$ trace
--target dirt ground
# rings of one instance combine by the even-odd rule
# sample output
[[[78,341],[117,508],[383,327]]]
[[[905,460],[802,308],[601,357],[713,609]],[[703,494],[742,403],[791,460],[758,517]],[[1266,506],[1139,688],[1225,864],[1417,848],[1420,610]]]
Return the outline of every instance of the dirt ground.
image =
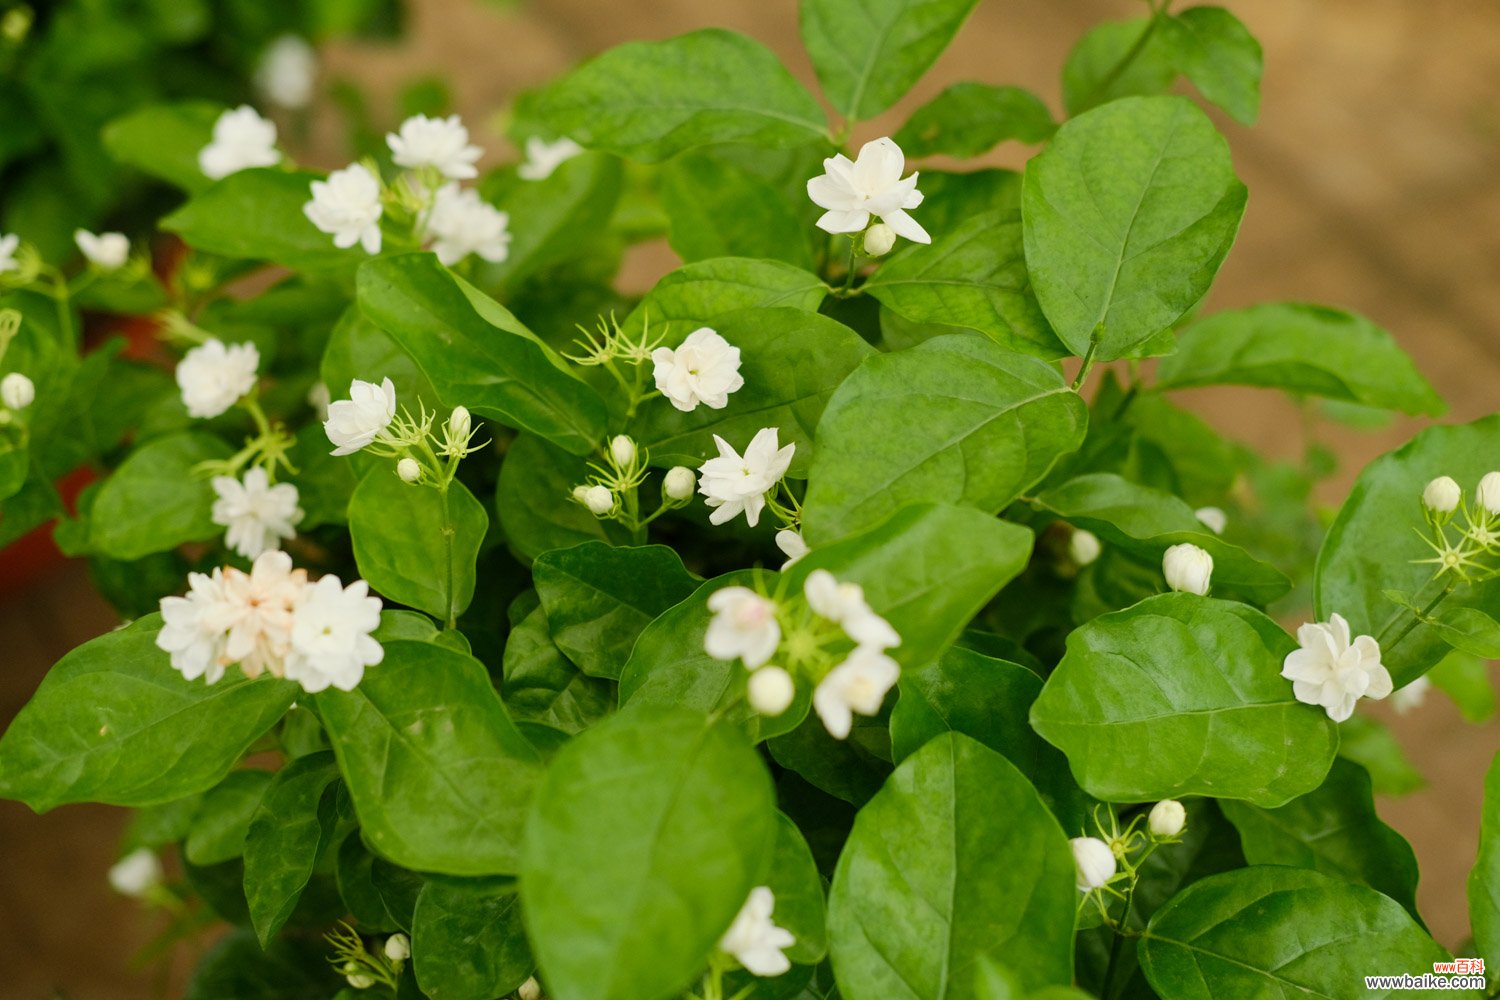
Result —
[[[1220,119],[1252,197],[1240,236],[1209,305],[1229,308],[1272,299],[1321,302],[1357,310],[1390,328],[1453,407],[1449,419],[1462,422],[1500,408],[1500,183],[1500,7],[1489,0],[1225,0],[1264,43],[1267,64],[1261,123],[1248,129]],[[473,0],[413,0],[413,35],[396,48],[343,45],[328,56],[328,72],[364,81],[385,110],[403,80],[445,74],[481,141],[502,148],[486,123],[515,93],[583,57],[627,39],[661,37],[710,24],[742,30],[771,45],[801,79],[813,80],[797,42],[793,0],[536,0],[512,6]],[[175,993],[152,973],[129,971],[130,958],[158,925],[104,886],[124,814],[104,807],[69,807],[39,818],[12,802],[0,807],[0,997],[128,1000]],[[1468,933],[1463,885],[1476,849],[1481,776],[1500,743],[1500,723],[1466,726],[1446,699],[1436,693],[1423,708],[1399,719],[1383,711],[1430,782],[1420,793],[1380,804],[1383,817],[1411,840],[1424,868],[1418,902],[1436,938],[1452,947]],[[1057,69],[1075,37],[1096,20],[1139,13],[1139,0],[986,0],[917,93],[856,136],[856,141],[893,131],[907,112],[950,82],[969,79],[1028,86],[1058,106]],[[0,723],[18,711],[50,663],[79,642],[116,624],[75,566],[0,602],[0,637],[8,654],[0,671]],[[1269,393],[1213,390],[1189,395],[1189,403],[1228,433],[1275,454],[1289,457],[1302,447],[1295,412]],[[1405,420],[1380,432],[1333,431],[1327,436],[1349,467],[1324,498],[1335,503],[1360,465],[1405,439],[1419,425]],[[630,262],[629,281],[642,289],[672,264],[670,254],[648,249]],[[1026,151],[1000,150],[992,162],[1016,167]]]

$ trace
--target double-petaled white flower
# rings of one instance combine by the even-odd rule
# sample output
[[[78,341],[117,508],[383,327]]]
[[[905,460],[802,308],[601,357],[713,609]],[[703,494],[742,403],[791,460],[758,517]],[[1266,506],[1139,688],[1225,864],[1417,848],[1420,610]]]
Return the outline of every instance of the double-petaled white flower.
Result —
[[[808,181],[807,190],[812,201],[827,211],[817,222],[818,227],[832,234],[861,232],[868,226],[872,216],[879,218],[896,234],[918,243],[931,243],[931,237],[908,212],[921,204],[923,196],[917,189],[918,173],[914,172],[903,180],[904,156],[896,143],[887,136],[864,144],[854,162],[840,153],[824,161],[825,173]]]
[[[492,263],[502,262],[507,258],[511,235],[508,230],[508,215],[481,199],[477,191],[470,189],[461,189],[456,183],[443,186],[437,192],[426,223],[427,234],[433,239],[432,248],[442,263],[451,266],[472,253]]]
[[[97,234],[79,228],[74,234],[75,243],[88,261],[102,271],[114,271],[124,266],[129,259],[130,249],[130,240],[124,235],[117,232],[108,232]]]
[[[281,153],[276,149],[277,131],[275,124],[259,115],[253,107],[242,105],[236,109],[223,112],[213,126],[212,141],[199,152],[198,163],[203,174],[210,179],[218,179],[248,168],[273,166],[281,161]]]
[[[357,379],[351,382],[348,399],[333,401],[328,408],[328,418],[324,423],[325,434],[336,449],[330,454],[340,456],[354,453],[371,444],[394,419],[396,411],[396,396],[393,382],[386,376],[379,385]]]
[[[776,925],[772,919],[775,903],[773,891],[767,885],[754,888],[732,924],[719,943],[720,950],[732,956],[748,971],[757,976],[766,977],[783,975],[792,965],[783,950],[795,945],[796,939],[789,931]]]
[[[715,331],[706,326],[691,332],[677,349],[659,347],[652,352],[653,371],[656,387],[677,410],[690,412],[701,403],[713,409],[723,409],[727,404],[729,395],[743,386],[744,380],[739,371],[741,363],[741,352]]]
[[[337,576],[326,575],[305,587],[294,609],[289,649],[284,662],[284,677],[299,682],[306,691],[317,692],[331,686],[346,691],[352,690],[361,680],[366,667],[378,664],[383,659],[383,647],[370,635],[380,624],[381,600],[369,595],[367,582],[358,579],[345,588]]]
[[[294,537],[303,512],[298,505],[299,495],[296,486],[289,483],[270,484],[266,470],[258,466],[247,471],[242,481],[226,475],[215,477],[211,483],[217,497],[211,511],[212,521],[227,528],[226,541],[230,548],[246,558],[253,560],[263,552],[279,548],[282,540]]]
[[[312,181],[311,186],[312,199],[303,205],[304,215],[321,231],[333,236],[335,247],[346,249],[358,244],[369,254],[377,254],[381,250],[382,236],[379,223],[383,213],[380,180],[362,164],[356,163],[330,174],[326,181]]]
[[[1281,676],[1292,681],[1294,696],[1301,702],[1323,708],[1331,719],[1341,722],[1349,718],[1359,698],[1383,699],[1392,692],[1392,680],[1381,660],[1381,651],[1375,639],[1365,634],[1351,639],[1351,630],[1346,620],[1335,612],[1328,623],[1307,623],[1298,629],[1297,637],[1301,647],[1285,657]]]
[[[216,567],[211,574],[189,573],[187,595],[161,598],[160,604],[163,626],[156,636],[155,644],[169,654],[171,666],[189,680],[203,677],[208,684],[217,683],[229,662],[224,656],[228,611],[223,582],[223,570]]]
[[[813,707],[829,734],[838,739],[846,739],[852,729],[853,713],[872,717],[879,712],[886,695],[899,679],[900,666],[876,647],[862,646],[854,649],[844,661],[832,669],[815,688],[812,699]]]
[[[777,616],[778,608],[776,602],[743,586],[729,586],[716,591],[708,597],[707,606],[713,614],[704,638],[705,652],[718,659],[728,660],[741,659],[747,668],[756,669],[771,659],[780,643],[781,631]]]
[[[12,411],[19,411],[29,406],[35,400],[35,387],[33,381],[22,372],[10,372],[0,379],[0,404]]]
[[[563,137],[549,142],[535,135],[527,139],[525,145],[525,160],[517,167],[517,175],[522,179],[530,181],[538,181],[546,179],[563,163],[583,153],[585,149],[571,138]]]
[[[1163,559],[1163,573],[1171,590],[1206,596],[1210,590],[1214,561],[1208,551],[1190,543],[1181,543],[1170,547],[1165,551]]]
[[[888,622],[872,610],[865,599],[862,587],[852,582],[839,582],[828,570],[818,569],[809,574],[804,584],[804,594],[809,605],[815,613],[840,625],[845,632],[857,645],[881,651],[900,645],[900,636]]]
[[[396,165],[415,170],[430,166],[449,179],[458,180],[475,178],[478,172],[474,164],[484,152],[479,147],[469,144],[469,133],[457,114],[443,118],[433,118],[420,114],[404,120],[397,133],[387,134],[387,142]]]
[[[255,558],[249,574],[231,567],[224,570],[222,577],[224,600],[222,611],[228,632],[223,652],[226,663],[238,663],[245,674],[253,679],[266,672],[278,677],[284,676],[283,663],[290,646],[293,612],[307,585],[306,570],[293,568],[290,555],[272,549]]]
[[[1080,891],[1089,892],[1104,886],[1113,878],[1117,871],[1117,860],[1109,845],[1102,840],[1091,837],[1072,838],[1070,844],[1075,864],[1076,885]]]
[[[317,69],[316,53],[308,42],[299,36],[287,33],[275,39],[264,51],[254,75],[255,86],[266,100],[281,107],[294,110],[306,107],[312,98]]]
[[[20,242],[19,236],[15,234],[0,234],[0,274],[20,269],[20,264],[16,257]]]
[[[778,449],[778,428],[764,428],[755,435],[742,456],[718,435],[713,435],[720,455],[700,465],[699,491],[713,510],[710,516],[711,524],[723,524],[743,512],[749,525],[755,526],[766,503],[765,496],[785,475],[795,450],[794,443]]]
[[[227,345],[216,339],[211,339],[189,351],[177,366],[175,374],[183,402],[191,417],[207,419],[221,415],[256,386],[259,357],[257,348],[249,342]]]

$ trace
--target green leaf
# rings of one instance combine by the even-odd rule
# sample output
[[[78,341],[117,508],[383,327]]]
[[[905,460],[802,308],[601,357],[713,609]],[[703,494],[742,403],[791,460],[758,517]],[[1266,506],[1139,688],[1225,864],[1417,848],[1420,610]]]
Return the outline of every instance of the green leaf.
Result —
[[[1031,709],[1031,723],[1039,734],[1067,754],[1075,777],[1086,791],[1105,801],[1145,801],[1199,794],[1275,808],[1320,786],[1338,746],[1337,729],[1322,710],[1295,701],[1290,684],[1279,676],[1283,660],[1296,644],[1273,620],[1245,605],[1182,594],[1152,597],[1129,609],[1098,618],[1069,634],[1066,654]]]
[[[1500,660],[1500,623],[1489,615],[1474,608],[1464,607],[1440,607],[1436,613],[1426,617],[1425,624],[1429,625],[1442,639],[1457,650],[1483,660]]]
[[[416,363],[397,341],[363,315],[356,306],[350,305],[339,318],[330,335],[320,366],[321,379],[334,399],[347,398],[351,382],[356,379],[377,384],[384,378],[391,378],[399,402],[417,414],[422,403],[435,410],[440,404],[438,393]],[[333,448],[319,428],[324,453],[330,452]]]
[[[583,674],[559,649],[553,639],[546,612],[532,595],[532,609],[515,623],[506,639],[504,651],[502,696],[507,708],[517,720],[538,721],[572,734],[585,730],[613,709],[615,701],[613,685],[603,679]]]
[[[233,771],[206,793],[190,828],[184,846],[184,854],[190,863],[202,867],[219,864],[242,856],[251,819],[272,780],[271,774],[265,771],[245,769]]]
[[[359,482],[356,463],[343,456],[331,456],[331,444],[321,423],[314,422],[303,427],[297,432],[295,445],[288,456],[298,472],[292,480],[298,491],[298,504],[305,513],[297,528],[303,532],[328,524],[347,525],[347,510],[350,499]]]
[[[1246,860],[1251,864],[1276,864],[1315,870],[1354,883],[1366,885],[1397,901],[1420,922],[1416,908],[1417,860],[1408,841],[1378,818],[1369,774],[1357,764],[1336,758],[1324,784],[1278,808],[1264,808],[1247,803],[1225,800],[1220,803],[1225,815],[1238,829]]]
[[[718,318],[744,309],[786,307],[815,313],[829,291],[822,280],[808,271],[777,261],[725,257],[692,263],[666,274],[629,315],[621,326],[634,337],[648,329],[653,337],[667,337],[678,343],[699,326],[712,325]]]
[[[1062,72],[1062,93],[1067,114],[1076,116],[1100,105],[1123,97],[1156,95],[1166,92],[1178,75],[1176,52],[1162,29],[1163,18],[1141,18],[1100,23],[1085,34],[1068,54]]]
[[[662,168],[660,197],[669,222],[669,243],[685,263],[726,256],[779,260],[808,270],[813,266],[808,227],[779,188],[727,159],[699,152],[685,154],[672,160]]]
[[[1087,407],[1054,368],[1036,359],[1005,350],[978,337],[955,335],[935,338],[905,351],[869,357],[832,396],[817,430],[819,446],[811,471],[804,515],[805,534],[814,546],[871,527],[908,503],[926,501],[958,502],[994,514],[1041,479],[1059,457],[1082,443]],[[921,407],[922,420],[911,420],[912,406]]]
[[[1369,773],[1374,791],[1379,795],[1400,796],[1408,794],[1425,786],[1425,780],[1406,757],[1402,746],[1389,729],[1378,721],[1362,714],[1357,714],[1340,725],[1340,739],[1339,756],[1358,764]]]
[[[1119,100],[1074,118],[1060,128],[1048,148],[1028,163],[1023,183],[1024,254],[1038,302],[1059,338],[1076,355],[1093,354],[1096,361],[1125,357],[1156,346],[1151,343],[1202,300],[1234,239],[1246,202],[1246,188],[1235,176],[1226,142],[1203,112],[1184,97],[1149,97]]]
[[[370,261],[359,269],[358,300],[364,315],[387,332],[412,356],[433,384],[445,406],[464,405],[507,426],[536,433],[578,456],[592,452],[604,437],[606,414],[603,400],[507,310],[447,270],[431,254],[412,254]]]
[[[857,5],[839,0],[801,0],[800,21],[802,39],[826,96],[840,114],[854,122],[872,118],[898,101],[940,56],[975,6],[978,0],[862,0]]]
[[[289,172],[278,168],[253,168],[231,174],[194,196],[188,203],[161,221],[161,229],[178,234],[193,249],[241,260],[265,260],[300,271],[350,269],[367,255],[359,248],[340,249],[334,246],[333,237],[318,230],[304,215],[303,206],[311,200],[311,183],[323,175],[302,171]]]
[[[322,750],[291,761],[277,773],[255,809],[244,842],[245,894],[253,926],[263,947],[268,946],[295,909],[320,857],[329,846],[334,827],[321,821],[319,808],[327,790],[340,777],[333,754]]]
[[[1258,115],[1263,61],[1261,46],[1242,22],[1225,8],[1202,6],[1186,9],[1162,22],[1161,27],[1178,71],[1189,78],[1205,99],[1221,107],[1235,119],[1245,125],[1254,124]]]
[[[367,843],[383,857],[411,869],[457,875],[507,874],[516,871],[525,812],[540,768],[540,758],[510,720],[482,664],[468,656],[431,643],[399,641],[386,644],[383,662],[369,671],[354,692],[324,691],[314,697],[347,784]]]
[[[1057,127],[1047,106],[1032,92],[1020,87],[961,82],[951,85],[916,111],[894,136],[894,140],[908,157],[922,157],[940,154],[964,158],[979,156],[1004,141],[1015,140],[1029,144],[1040,143],[1051,137]]]
[[[857,365],[877,352],[845,325],[816,313],[788,307],[761,307],[724,314],[714,319],[712,328],[741,351],[741,375],[746,383],[729,397],[728,406],[718,410],[702,404],[689,413],[680,412],[665,399],[648,402],[629,429],[632,437],[650,452],[651,464],[662,467],[683,464],[695,467],[717,453],[712,438],[717,435],[741,447],[762,427],[778,427],[780,443],[797,445],[789,475],[803,478],[815,452],[814,433],[830,397]],[[676,346],[683,338],[673,335],[665,345]]]
[[[1497,705],[1496,692],[1490,676],[1489,660],[1493,658],[1453,651],[1441,661],[1427,675],[1435,686],[1444,691],[1459,709],[1465,720],[1472,724],[1483,724],[1494,716]]]
[[[412,923],[412,952],[416,977],[424,995],[435,1000],[485,1000],[509,994],[525,981],[534,967],[525,934],[516,882],[512,879],[459,879],[436,877],[425,881],[418,897]]]
[[[135,807],[162,803],[203,791],[217,784],[251,744],[280,719],[299,691],[295,684],[266,677],[250,682],[234,671],[214,685],[187,681],[170,667],[167,654],[154,645],[161,618],[154,614],[77,647],[54,666],[0,740],[0,796],[23,801],[40,813],[65,803],[88,801]]]
[[[1500,755],[1496,755],[1488,771],[1484,783],[1484,797],[1480,831],[1480,844],[1475,864],[1467,882],[1470,919],[1476,950],[1492,969],[1500,960]]]
[[[362,578],[386,598],[427,612],[450,623],[470,605],[476,584],[476,561],[489,524],[486,510],[461,481],[454,480],[444,492],[428,485],[402,482],[389,462],[381,462],[366,473],[349,500],[348,520],[354,555]]]
[[[1193,324],[1180,334],[1177,352],[1162,361],[1158,374],[1162,389],[1224,384],[1261,386],[1432,417],[1444,413],[1444,404],[1389,333],[1360,316],[1338,310],[1304,304],[1265,304],[1218,314]]]
[[[231,997],[241,1000],[327,1000],[343,983],[328,964],[326,943],[316,938],[277,940],[263,951],[250,929],[240,929],[223,936],[212,946],[194,970],[184,994],[184,1000],[220,1000]]]
[[[1253,866],[1209,877],[1188,887],[1155,914],[1139,946],[1141,965],[1150,983],[1162,1000],[1204,1000],[1227,996],[1287,996],[1342,997],[1360,995],[1363,977],[1384,969],[1394,973],[1431,971],[1433,963],[1449,957],[1397,903],[1369,888],[1342,882],[1317,872],[1277,866]]]
[[[530,561],[548,550],[568,547],[596,539],[625,545],[630,535],[616,522],[600,520],[570,497],[572,489],[590,475],[585,461],[537,436],[523,433],[512,442],[501,465],[496,492],[497,516],[508,544],[522,558]]]
[[[725,930],[766,871],[774,850],[776,823],[772,785],[765,767],[740,733],[681,709],[634,709],[608,719],[565,744],[554,757],[539,788],[527,826],[520,881],[527,928],[550,994],[560,1000],[642,1000],[675,996],[693,985]]]
[[[792,933],[797,940],[785,953],[794,963],[808,965],[819,963],[827,953],[826,906],[822,879],[810,849],[796,823],[783,813],[778,813],[774,853],[766,883],[772,889],[775,899],[774,922]]]
[[[483,182],[481,189],[494,201],[509,217],[509,231],[512,235],[506,259],[497,265],[481,265],[486,280],[479,283],[486,287],[499,283],[513,288],[526,278],[578,254],[606,227],[621,195],[623,166],[618,159],[601,154],[583,154],[564,162],[548,177],[540,181],[521,180],[512,171],[504,174],[505,186]]]
[[[1022,220],[1014,210],[999,209],[975,214],[931,245],[912,244],[891,255],[864,285],[865,290],[894,312],[908,320],[978,330],[1002,346],[1051,360],[1067,354],[1036,300],[1024,250]]]
[[[208,479],[195,473],[198,463],[227,458],[231,449],[219,439],[200,432],[184,431],[151,440],[134,451],[103,484],[95,496],[89,526],[90,550],[121,560],[133,560],[189,542],[216,538],[224,529],[210,518],[215,495]]]
[[[523,102],[517,113],[530,131],[569,136],[588,148],[601,149],[632,159],[654,163],[696,146],[733,142],[782,148],[804,144],[825,135],[826,121],[814,98],[796,82],[770,51],[750,38],[724,29],[704,29],[661,41],[628,43],[607,51]]]
[[[832,960],[842,995],[850,1000],[934,1000],[977,997],[975,965],[984,957],[1003,958],[1025,990],[1070,983],[1077,894],[1073,862],[1065,835],[1023,775],[1001,755],[958,733],[938,736],[899,766],[879,793],[859,812],[833,878],[829,909]]]
[[[200,151],[212,141],[213,126],[225,109],[224,105],[200,101],[185,101],[143,107],[111,122],[102,133],[104,145],[116,160],[192,193],[197,193],[213,183],[201,170],[198,161]]]

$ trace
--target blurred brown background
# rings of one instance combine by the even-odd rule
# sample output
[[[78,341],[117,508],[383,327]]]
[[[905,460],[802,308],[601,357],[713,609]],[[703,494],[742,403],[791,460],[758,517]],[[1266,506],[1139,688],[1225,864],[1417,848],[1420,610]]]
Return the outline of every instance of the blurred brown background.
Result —
[[[1309,300],[1357,310],[1391,330],[1453,407],[1447,420],[1464,421],[1500,409],[1500,183],[1500,6],[1492,0],[1221,0],[1247,23],[1266,49],[1262,122],[1248,130],[1218,116],[1252,196],[1240,237],[1211,297],[1211,309],[1271,300]],[[411,32],[397,47],[344,44],[325,55],[325,75],[352,77],[369,87],[374,109],[391,115],[400,84],[419,76],[444,75],[479,142],[501,155],[506,148],[490,123],[517,91],[621,40],[662,37],[710,24],[742,30],[769,44],[802,80],[814,81],[797,39],[794,0],[534,0],[511,7],[474,0],[411,0]],[[130,957],[158,929],[158,918],[111,894],[105,882],[125,813],[102,807],[67,807],[39,818],[15,803],[0,803],[0,997],[124,1000],[176,993],[150,973],[128,971]],[[1500,723],[1466,726],[1446,698],[1434,691],[1423,708],[1399,719],[1378,705],[1430,782],[1423,791],[1381,805],[1382,816],[1412,841],[1423,866],[1420,906],[1435,936],[1450,948],[1468,934],[1463,884],[1476,852],[1480,781],[1500,742]],[[856,143],[892,131],[912,108],[951,82],[968,79],[1032,87],[1059,111],[1057,76],[1067,50],[1088,25],[1144,12],[1140,0],[986,0],[916,93],[855,136]],[[0,724],[17,712],[50,664],[74,645],[117,624],[77,567],[67,567],[19,594],[0,595]],[[1303,445],[1295,412],[1271,393],[1217,390],[1194,393],[1187,401],[1226,432],[1278,456],[1293,457]],[[1324,499],[1335,503],[1360,465],[1408,437],[1418,425],[1403,421],[1381,432],[1329,431],[1328,438],[1348,465]],[[628,263],[627,284],[643,290],[674,262],[665,248],[647,248]],[[337,146],[331,139],[302,158],[337,167]],[[993,163],[1019,167],[1027,151],[1009,147],[992,156]]]

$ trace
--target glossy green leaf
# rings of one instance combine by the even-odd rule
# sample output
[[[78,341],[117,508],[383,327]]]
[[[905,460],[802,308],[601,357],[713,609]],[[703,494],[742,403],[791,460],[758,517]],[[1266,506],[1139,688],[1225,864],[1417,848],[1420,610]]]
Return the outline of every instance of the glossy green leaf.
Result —
[[[920,157],[940,154],[965,158],[979,156],[1001,142],[1012,140],[1033,144],[1047,140],[1057,127],[1048,108],[1034,93],[1019,87],[963,82],[951,85],[914,113],[893,138],[908,157]]]
[[[191,193],[196,193],[211,185],[214,181],[203,174],[198,161],[200,151],[212,141],[213,125],[226,109],[223,105],[199,100],[145,106],[111,122],[102,132],[102,139],[107,150],[117,161],[140,170],[150,176],[164,180]]]
[[[1470,920],[1476,949],[1491,967],[1500,962],[1500,755],[1496,755],[1485,778],[1479,849],[1475,865],[1471,871],[1467,882]]]
[[[1129,96],[1150,96],[1165,93],[1178,75],[1176,54],[1162,26],[1164,19],[1140,17],[1101,23],[1090,29],[1069,52],[1062,71],[1062,95],[1068,115],[1079,115],[1106,102]]]
[[[509,874],[517,868],[522,826],[540,766],[539,757],[510,720],[482,664],[472,658],[431,643],[398,641],[386,644],[384,658],[351,693],[331,689],[313,696],[350,791],[365,839],[385,859],[416,870],[458,875]]]
[[[1002,958],[1025,989],[1070,983],[1077,892],[1072,858],[1065,835],[1023,775],[1001,755],[958,733],[938,736],[898,767],[881,791],[859,812],[834,876],[829,905],[830,952],[842,995],[850,1000],[937,1000],[976,997],[976,965],[983,957]]]
[[[670,338],[677,343],[698,327],[713,324],[719,317],[745,309],[783,307],[815,312],[828,293],[828,286],[815,274],[779,261],[724,257],[688,264],[665,275],[623,322],[622,327],[634,337],[649,329],[652,337]]]
[[[628,533],[615,522],[601,520],[570,498],[574,486],[584,482],[589,474],[586,461],[536,436],[523,433],[512,442],[501,465],[496,492],[496,511],[507,542],[521,558],[531,560],[549,550],[569,547],[591,540],[604,540],[619,544],[628,542]]]
[[[328,964],[326,944],[314,938],[279,940],[263,951],[250,929],[240,929],[223,936],[205,954],[194,970],[183,995],[184,1000],[222,1000],[228,996],[245,1000],[328,1000],[341,985],[341,979]]]
[[[426,880],[416,901],[412,930],[412,952],[417,980],[424,995],[435,1000],[488,1000],[511,993],[530,975],[534,965],[526,939],[515,879],[459,879],[436,877]]]
[[[321,174],[272,168],[252,168],[231,174],[194,196],[188,203],[161,221],[161,229],[178,234],[191,248],[235,259],[269,261],[300,271],[351,269],[367,256],[361,248],[338,249],[332,236],[317,230],[302,211],[311,198],[311,182],[323,179]]]
[[[668,235],[671,246],[685,262],[728,256],[777,260],[806,269],[813,266],[808,230],[797,209],[776,186],[723,157],[690,152],[674,159],[663,167],[660,197],[669,222]]]
[[[329,388],[332,399],[348,398],[351,381],[357,379],[379,385],[384,378],[390,378],[396,391],[398,403],[417,413],[422,404],[434,410],[442,404],[437,392],[415,361],[396,340],[351,305],[340,317],[330,333],[320,367],[321,380]],[[320,434],[325,453],[333,449],[324,434]],[[346,465],[350,459],[340,458]]]
[[[208,479],[194,472],[199,463],[227,458],[232,450],[218,438],[191,430],[154,439],[139,447],[100,487],[93,503],[89,527],[89,545],[94,552],[126,561],[174,548],[183,543],[213,539],[225,530],[210,518],[215,494]]]
[[[1186,9],[1162,21],[1160,28],[1179,72],[1188,77],[1205,99],[1221,107],[1242,124],[1253,125],[1258,115],[1263,58],[1260,44],[1240,20],[1223,7],[1201,6]]]
[[[742,734],[682,709],[633,709],[601,723],[564,745],[548,767],[527,825],[520,882],[527,929],[550,994],[562,1000],[667,1000],[696,982],[716,944],[770,864],[775,841],[776,817],[770,776]]]
[[[293,912],[314,871],[317,860],[330,843],[334,828],[320,819],[320,806],[330,785],[340,777],[333,754],[323,750],[288,762],[276,775],[255,808],[244,842],[245,893],[253,926],[262,945],[267,947]]]
[[[623,170],[619,159],[602,154],[583,154],[560,164],[549,177],[539,181],[524,180],[507,173],[509,184],[497,192],[493,200],[509,217],[509,232],[513,235],[505,261],[482,267],[487,279],[513,287],[527,277],[579,254],[605,227],[620,198]],[[480,188],[488,193],[488,182]]]
[[[789,959],[798,964],[814,964],[822,960],[827,952],[826,904],[822,877],[805,839],[796,824],[783,813],[778,813],[774,853],[766,882],[775,896],[774,921],[794,935],[795,943],[785,951]]]
[[[1169,593],[1087,623],[1068,636],[1067,652],[1030,711],[1032,725],[1041,736],[1067,754],[1075,777],[1086,791],[1105,801],[1145,801],[1199,794],[1275,808],[1320,786],[1338,746],[1337,729],[1322,710],[1295,701],[1290,684],[1279,676],[1283,660],[1296,644],[1275,622],[1247,605]]]
[[[613,709],[615,699],[613,686],[606,680],[584,674],[563,654],[554,641],[546,612],[532,594],[530,610],[514,623],[505,643],[502,694],[507,708],[516,719],[541,722],[569,733],[579,733]]]
[[[272,775],[267,771],[245,769],[230,772],[225,778],[205,794],[184,843],[184,855],[190,863],[202,867],[219,864],[242,856],[251,819],[272,780]]]
[[[1060,340],[1076,355],[1092,354],[1097,361],[1125,357],[1155,346],[1150,343],[1200,302],[1233,242],[1246,201],[1246,187],[1234,175],[1226,142],[1203,112],[1181,96],[1120,99],[1063,124],[1047,149],[1028,163],[1023,184],[1025,258],[1037,300]]]
[[[1434,613],[1424,617],[1424,622],[1454,649],[1485,660],[1500,659],[1500,623],[1488,614],[1471,607],[1440,607]]]

